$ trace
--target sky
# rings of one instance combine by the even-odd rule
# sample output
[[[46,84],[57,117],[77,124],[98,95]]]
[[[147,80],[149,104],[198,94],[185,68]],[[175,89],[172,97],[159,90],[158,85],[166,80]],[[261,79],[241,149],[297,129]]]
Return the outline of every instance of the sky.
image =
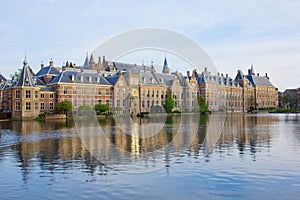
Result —
[[[1,0],[0,5],[0,72],[7,77],[17,69],[22,67],[22,63],[26,52],[28,62],[35,72],[39,70],[41,62],[47,64],[52,57],[56,66],[60,66],[67,60],[74,62],[78,65],[82,65],[87,51],[91,52],[99,45],[113,36],[135,29],[150,27],[172,30],[182,34],[199,44],[206,52],[214,62],[218,71],[222,73],[227,73],[234,78],[238,69],[246,73],[252,63],[255,71],[263,75],[267,72],[272,83],[282,91],[287,88],[300,87],[300,1],[295,0],[279,1],[219,1],[183,0],[148,1],[82,0],[70,0],[60,1],[56,0],[24,1]],[[152,59],[156,63],[163,62],[164,52],[160,58],[145,58],[146,66]],[[139,57],[135,63],[141,62]],[[170,64],[176,65],[171,59]]]

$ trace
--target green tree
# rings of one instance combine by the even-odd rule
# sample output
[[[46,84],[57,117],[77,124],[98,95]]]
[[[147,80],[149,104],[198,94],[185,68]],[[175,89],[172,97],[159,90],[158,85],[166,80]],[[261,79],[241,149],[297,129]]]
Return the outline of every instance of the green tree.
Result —
[[[11,79],[16,81],[18,77],[22,70],[20,67],[18,70],[17,68],[17,71],[11,74],[10,75]]]
[[[72,102],[68,101],[69,100],[65,100],[63,101],[58,103],[57,106],[57,110],[60,111],[62,111],[65,115],[68,111],[72,111]]]
[[[173,107],[174,109],[174,105],[175,103],[173,97],[172,99],[172,94],[171,90],[168,90],[167,93],[167,98],[165,100],[165,108],[167,113],[172,113]]]
[[[199,112],[204,114],[205,113],[209,112],[209,110],[205,100],[204,96],[200,94],[197,98],[199,107]]]
[[[79,108],[80,111],[90,111],[94,109],[90,106],[88,105],[81,105]]]
[[[109,105],[103,104],[98,104],[96,105],[95,106],[95,110],[97,113],[101,113],[109,111],[110,109]]]

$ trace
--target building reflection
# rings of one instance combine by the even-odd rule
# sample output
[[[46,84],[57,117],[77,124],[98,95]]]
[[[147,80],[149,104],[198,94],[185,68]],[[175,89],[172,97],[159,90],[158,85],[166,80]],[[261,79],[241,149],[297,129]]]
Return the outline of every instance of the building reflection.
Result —
[[[278,118],[270,116],[265,116],[261,117],[253,115],[237,114],[230,114],[223,117],[225,118],[215,118],[211,115],[205,116],[192,115],[187,114],[182,116],[167,116],[160,131],[156,134],[150,134],[149,124],[161,122],[161,118],[154,119],[144,118],[136,118],[132,119],[131,123],[126,123],[123,128],[118,127],[116,120],[110,119],[99,120],[100,128],[94,128],[94,124],[89,124],[84,121],[75,128],[74,122],[70,121],[50,121],[46,122],[20,121],[15,121],[8,123],[0,123],[0,129],[2,132],[9,129],[13,131],[19,139],[18,143],[11,145],[20,163],[20,167],[24,172],[24,181],[26,181],[27,174],[31,167],[36,166],[40,166],[41,170],[57,172],[80,166],[87,172],[92,174],[96,173],[105,174],[107,170],[106,167],[114,167],[115,165],[130,166],[137,163],[145,164],[151,161],[163,161],[166,167],[170,165],[172,158],[185,154],[199,158],[209,155],[219,154],[220,155],[226,154],[231,149],[237,148],[241,155],[248,153],[254,156],[259,152],[259,148],[263,146],[264,148],[270,146],[271,135],[270,130],[271,123],[277,123]],[[78,136],[77,131],[85,133]],[[129,135],[127,131],[131,131]],[[210,134],[213,132],[217,134]]]

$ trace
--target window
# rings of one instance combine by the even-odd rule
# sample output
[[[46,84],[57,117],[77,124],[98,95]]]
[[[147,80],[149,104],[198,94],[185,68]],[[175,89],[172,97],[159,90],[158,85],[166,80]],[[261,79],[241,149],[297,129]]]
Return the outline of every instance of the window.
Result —
[[[52,93],[50,93],[50,98],[53,99],[54,98],[54,94]]]
[[[39,94],[38,96],[38,91],[35,91],[35,98],[38,98]]]
[[[120,100],[117,100],[117,107],[120,107]]]
[[[30,90],[26,90],[25,95],[26,98],[31,98],[31,91]]]
[[[39,108],[39,106],[37,102],[35,104],[35,110],[38,110]]]
[[[142,100],[142,107],[144,108],[145,107],[144,102],[144,100]]]
[[[152,90],[152,97],[154,97],[154,90]]]
[[[126,100],[123,100],[123,107],[127,106],[126,105]]]
[[[25,106],[26,105],[25,107],[26,111],[32,110],[31,109],[31,102],[26,102]]]
[[[63,94],[67,94],[67,87],[63,87]]]
[[[125,85],[123,83],[123,80],[120,80],[119,85],[121,86]]]
[[[45,96],[44,93],[41,93],[40,96],[41,99],[44,99]]]
[[[102,95],[102,88],[99,88],[98,91],[98,95]]]
[[[109,89],[107,87],[106,90],[106,95],[110,95]]]
[[[82,105],[86,105],[86,103],[85,99],[83,100],[82,101]]]
[[[94,92],[95,88],[90,88],[90,95],[93,96],[94,94]]]
[[[15,111],[20,111],[21,109],[21,103],[20,102],[16,102],[15,105]]]
[[[52,102],[50,102],[49,106],[49,110],[54,110],[54,103]]]
[[[123,88],[122,91],[123,96],[125,96],[126,92],[126,90],[127,89]]]
[[[76,94],[77,93],[76,88],[73,88],[72,91],[73,94]]]
[[[102,100],[98,100],[98,104],[102,104]]]
[[[40,103],[40,108],[41,110],[45,110],[45,105],[42,101],[42,103]]]
[[[116,96],[120,96],[120,89],[118,87],[116,90]]]
[[[109,105],[110,104],[109,100],[106,100],[106,105]]]
[[[159,91],[157,89],[156,93],[156,97],[159,97]]]
[[[16,90],[15,93],[15,98],[18,99],[21,97],[21,93],[20,90]]]
[[[143,88],[142,93],[142,97],[146,96],[145,95],[145,92]]]
[[[82,94],[86,94],[86,89],[84,88],[82,88]]]

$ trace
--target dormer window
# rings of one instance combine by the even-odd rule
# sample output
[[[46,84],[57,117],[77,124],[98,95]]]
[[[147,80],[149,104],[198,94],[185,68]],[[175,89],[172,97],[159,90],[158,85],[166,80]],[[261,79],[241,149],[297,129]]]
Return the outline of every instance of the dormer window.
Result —
[[[80,76],[80,81],[83,82],[83,75]]]
[[[145,83],[145,77],[142,77],[142,82]]]
[[[71,77],[71,81],[74,81],[75,80],[75,76],[74,73]]]
[[[26,77],[25,84],[28,85],[29,83],[29,81]]]
[[[88,79],[89,82],[91,82],[91,76],[89,76]]]
[[[164,83],[164,79],[160,79],[161,83]]]
[[[96,81],[97,81],[98,84],[100,81],[100,77],[98,76]]]

